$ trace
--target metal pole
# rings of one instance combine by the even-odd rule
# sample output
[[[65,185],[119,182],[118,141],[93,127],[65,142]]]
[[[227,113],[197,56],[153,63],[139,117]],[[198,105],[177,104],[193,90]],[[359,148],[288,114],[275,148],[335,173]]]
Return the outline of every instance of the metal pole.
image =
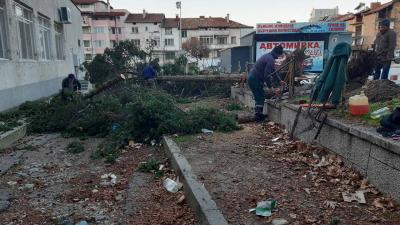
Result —
[[[180,37],[179,46],[179,51],[183,50],[182,49],[182,4],[181,2],[180,13],[180,22],[179,26],[180,30],[179,36],[180,34],[179,39]]]

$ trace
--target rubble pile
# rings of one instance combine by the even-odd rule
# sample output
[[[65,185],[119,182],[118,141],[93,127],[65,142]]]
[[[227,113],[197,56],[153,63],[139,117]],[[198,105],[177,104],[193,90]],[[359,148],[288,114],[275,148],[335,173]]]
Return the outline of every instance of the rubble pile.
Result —
[[[353,88],[355,87],[354,85],[350,87],[350,86],[346,88],[347,91],[344,96],[347,99],[352,96],[357,95],[361,93],[363,90],[371,103],[384,102],[389,101],[400,96],[400,88],[397,84],[392,81],[388,80],[372,80],[367,82],[364,86],[357,88]]]

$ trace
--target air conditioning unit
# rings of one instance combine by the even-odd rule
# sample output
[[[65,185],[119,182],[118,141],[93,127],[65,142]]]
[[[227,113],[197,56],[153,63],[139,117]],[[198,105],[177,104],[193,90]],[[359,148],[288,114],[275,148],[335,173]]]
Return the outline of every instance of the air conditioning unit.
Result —
[[[71,16],[71,12],[69,8],[67,7],[61,7],[58,9],[60,20],[60,22],[64,24],[70,24],[72,23]]]

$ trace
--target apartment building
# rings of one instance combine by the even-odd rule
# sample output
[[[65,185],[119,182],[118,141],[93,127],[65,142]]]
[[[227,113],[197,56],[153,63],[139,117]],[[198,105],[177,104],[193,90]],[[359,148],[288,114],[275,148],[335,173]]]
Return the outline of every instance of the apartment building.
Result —
[[[126,25],[126,39],[133,40],[135,44],[144,50],[153,51],[153,57],[158,58],[161,64],[173,60],[179,50],[179,36],[178,19],[167,19],[163,13],[148,13],[144,9],[142,13],[130,14],[125,21]]]
[[[229,48],[240,46],[240,38],[254,31],[253,27],[242,24],[237,22],[230,19],[230,15],[228,13],[225,18],[221,17],[209,17],[201,16],[198,18],[182,18],[182,41],[183,43],[191,38],[197,38],[204,44],[208,46],[211,51],[209,59],[204,66],[212,66],[216,65],[220,63],[220,50],[224,49]]]
[[[127,10],[119,9],[113,9],[109,2],[94,0],[73,0],[73,1],[81,11],[82,18],[81,21],[81,26],[83,33],[83,41],[85,60],[90,61],[97,54],[103,54],[106,48],[111,48],[120,40],[126,40],[125,29],[125,19],[129,13]]]
[[[397,48],[400,48],[400,1],[396,0],[383,4],[377,2],[371,3],[370,7],[357,13],[345,15],[336,20],[348,22],[348,31],[353,33],[353,47],[360,49],[366,49],[371,48],[374,41],[379,30],[379,22],[385,19],[391,20],[391,28],[395,30],[398,36],[397,41]]]
[[[70,73],[75,73],[81,76],[78,69],[83,57],[82,40],[82,31],[80,27],[81,22],[79,9],[69,0],[26,0],[22,1],[12,0],[0,0],[0,76],[3,80],[0,83],[0,111],[9,109],[29,100],[34,100],[57,93],[61,88],[61,80]]]

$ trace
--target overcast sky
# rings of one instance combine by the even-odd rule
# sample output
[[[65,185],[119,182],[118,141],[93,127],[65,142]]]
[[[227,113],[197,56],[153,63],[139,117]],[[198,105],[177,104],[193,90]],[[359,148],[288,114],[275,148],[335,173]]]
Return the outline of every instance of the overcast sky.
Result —
[[[208,16],[218,16],[223,17],[230,12],[231,19],[245,24],[253,26],[257,23],[283,21],[281,22],[288,22],[293,19],[299,22],[308,21],[312,8],[332,8],[339,6],[340,13],[345,13],[353,10],[361,1],[368,4],[377,0],[370,0],[182,0],[182,17],[197,17],[201,15]],[[165,13],[169,17],[174,17],[178,12],[175,4],[177,0],[110,0],[111,5],[115,8],[124,8],[133,13],[138,13],[145,9],[149,12]],[[383,4],[389,0],[382,0]]]

